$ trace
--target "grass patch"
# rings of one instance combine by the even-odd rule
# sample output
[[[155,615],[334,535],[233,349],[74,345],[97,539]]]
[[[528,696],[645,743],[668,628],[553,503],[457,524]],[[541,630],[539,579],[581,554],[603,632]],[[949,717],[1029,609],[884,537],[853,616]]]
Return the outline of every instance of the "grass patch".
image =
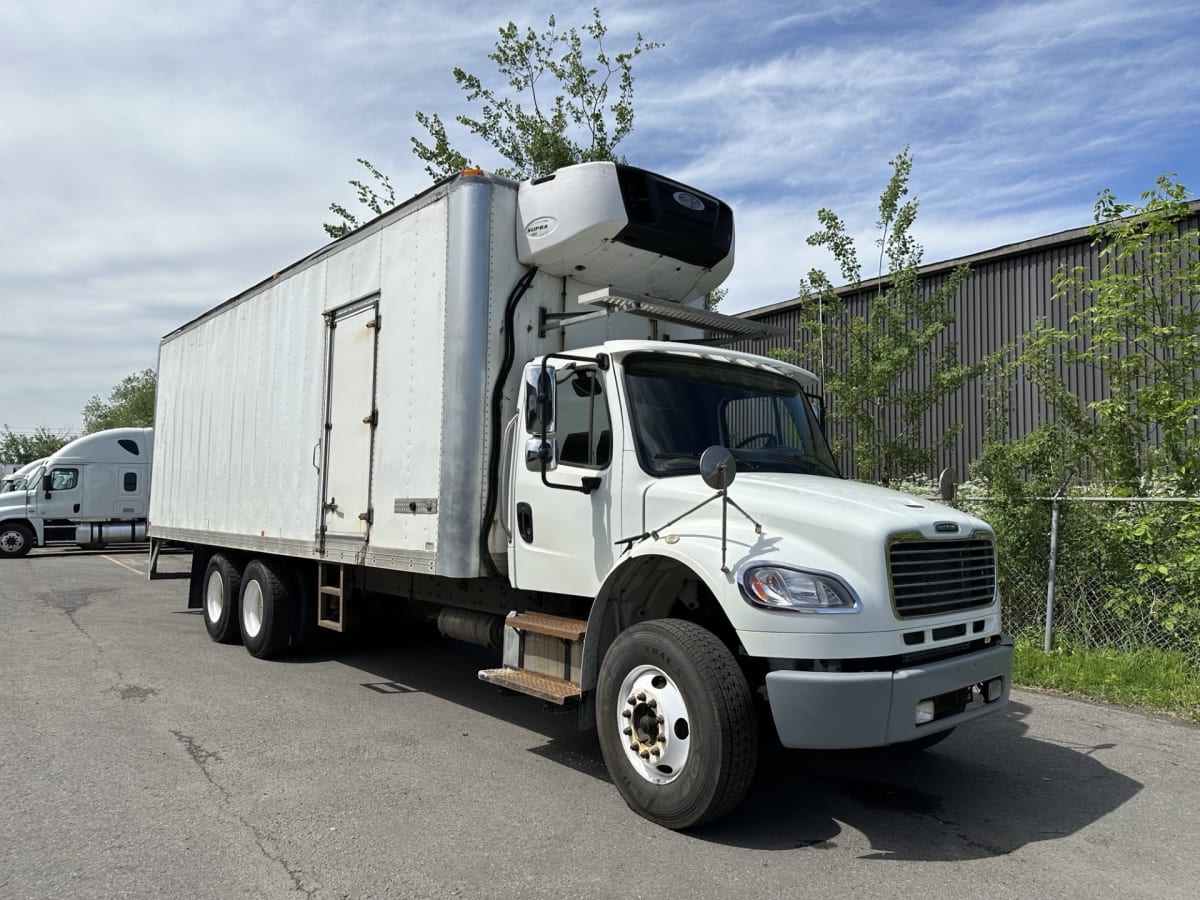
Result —
[[[1106,649],[1089,649],[1067,646],[1044,653],[1040,644],[1019,639],[1015,647],[1013,679],[1015,684],[1053,689],[1102,701],[1143,707],[1200,722],[1200,672],[1190,666],[1185,655],[1152,649],[1129,651]]]

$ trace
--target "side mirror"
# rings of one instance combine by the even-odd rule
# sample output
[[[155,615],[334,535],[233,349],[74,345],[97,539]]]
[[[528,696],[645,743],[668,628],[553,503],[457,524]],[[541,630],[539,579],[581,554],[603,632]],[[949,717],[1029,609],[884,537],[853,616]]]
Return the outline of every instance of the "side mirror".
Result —
[[[45,499],[50,499],[51,495],[51,477],[49,473],[42,475],[41,482],[41,486],[45,496]]]
[[[555,439],[541,436],[534,436],[527,439],[526,450],[526,466],[529,471],[551,471],[557,468],[557,448]]]
[[[817,419],[818,423],[823,432],[825,427],[827,410],[826,403],[823,397],[819,395],[806,393],[805,396],[809,403],[811,408]]]
[[[736,475],[736,464],[734,456],[730,450],[717,444],[708,448],[702,453],[699,463],[701,477],[707,485],[715,490],[724,490],[732,483]]]
[[[525,370],[525,400],[524,419],[526,433],[532,435],[546,435],[553,434],[555,430],[555,400],[556,370],[553,366],[531,365]]]
[[[951,468],[946,468],[940,473],[939,482],[939,493],[942,500],[948,503],[952,503],[955,499],[957,487],[957,474],[955,470]]]

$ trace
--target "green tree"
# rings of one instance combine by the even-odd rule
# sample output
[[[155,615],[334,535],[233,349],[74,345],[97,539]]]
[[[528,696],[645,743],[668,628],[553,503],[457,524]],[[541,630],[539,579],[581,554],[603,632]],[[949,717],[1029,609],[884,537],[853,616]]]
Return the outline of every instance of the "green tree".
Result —
[[[5,423],[0,440],[0,461],[23,465],[50,455],[75,438],[69,431],[53,432],[43,427],[39,427],[31,434],[16,434]]]
[[[479,111],[474,115],[457,115],[454,120],[493,149],[506,164],[490,167],[498,174],[517,179],[546,175],[564,166],[589,161],[620,160],[615,149],[630,133],[634,125],[633,62],[640,54],[663,46],[637,35],[632,47],[614,53],[604,47],[608,30],[595,6],[590,23],[561,30],[552,14],[542,32],[510,22],[500,29],[494,51],[488,55],[505,81],[500,89],[487,85],[482,78],[457,66],[452,71],[456,82]],[[473,165],[472,157],[451,138],[440,115],[417,111],[414,116],[427,134],[426,140],[412,137],[413,153],[424,163],[426,171],[436,182]],[[352,179],[360,202],[377,215],[395,203],[389,182],[372,164],[359,158],[377,186]],[[329,208],[341,220],[323,227],[331,237],[340,237],[359,225],[358,217],[336,202]]]
[[[359,179],[350,179],[349,184],[356,189],[358,202],[377,216],[396,205],[394,190],[388,178],[366,159],[358,157],[357,162],[363,166],[376,184],[374,185]],[[358,217],[341,204],[334,202],[328,208],[343,220],[334,224],[326,223],[322,226],[329,236],[336,239],[348,233],[361,224]]]
[[[998,428],[991,433],[978,471],[997,488],[1015,492],[1022,478],[1042,488],[1070,471],[1085,479],[1107,483],[1125,494],[1138,493],[1147,481],[1189,496],[1200,491],[1200,230],[1185,225],[1191,211],[1185,186],[1165,175],[1135,204],[1120,203],[1109,189],[1099,193],[1091,236],[1100,257],[1099,273],[1080,266],[1057,274],[1054,300],[1070,310],[1066,328],[1052,327],[1044,318],[998,368],[998,395],[1008,393],[1015,378],[1027,378],[1055,411],[1052,421],[1017,442]],[[1060,378],[1063,368],[1081,363],[1098,371],[1106,396],[1085,405]]]
[[[924,429],[926,413],[979,372],[979,368],[958,363],[956,346],[945,339],[945,332],[955,319],[949,303],[969,270],[962,265],[935,287],[922,286],[918,271],[924,250],[911,234],[919,205],[915,199],[905,200],[913,161],[907,148],[891,161],[892,175],[879,200],[878,275],[873,293],[863,297],[862,271],[855,245],[842,220],[827,208],[817,212],[821,229],[808,237],[807,244],[829,249],[851,294],[859,294],[866,307],[864,314],[852,313],[846,302],[846,291],[835,289],[827,273],[815,268],[800,285],[801,305],[797,348],[774,352],[778,357],[810,367],[819,375],[830,398],[831,443],[837,453],[850,449],[858,478],[886,484],[933,468],[937,449],[952,447],[960,426],[929,438]]]
[[[85,405],[82,412],[85,433],[120,427],[149,427],[153,425],[155,405],[156,373],[154,369],[149,368],[128,376],[112,389],[107,401],[101,399],[98,395],[91,398]]]

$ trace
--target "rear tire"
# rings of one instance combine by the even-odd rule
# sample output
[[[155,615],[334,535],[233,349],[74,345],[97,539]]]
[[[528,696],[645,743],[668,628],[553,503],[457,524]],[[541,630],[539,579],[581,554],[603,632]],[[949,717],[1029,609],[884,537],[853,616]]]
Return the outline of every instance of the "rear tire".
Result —
[[[622,796],[634,811],[665,828],[683,829],[709,822],[729,812],[741,802],[750,786],[757,761],[758,743],[751,690],[732,653],[713,633],[686,620],[666,619],[638,624],[619,634],[602,661],[597,689],[597,723],[601,748],[609,773]]]
[[[33,546],[35,538],[31,529],[23,523],[16,522],[0,525],[0,558],[17,558],[25,556]]]
[[[288,587],[287,571],[277,563],[264,559],[254,559],[247,565],[242,581],[239,602],[242,638],[246,649],[254,656],[261,659],[271,659],[280,656],[291,647],[293,635],[293,622],[292,597]]]
[[[221,643],[237,643],[241,637],[238,622],[238,599],[242,577],[238,567],[222,553],[215,553],[209,560],[205,569],[201,598],[204,619],[207,631],[212,640]]]

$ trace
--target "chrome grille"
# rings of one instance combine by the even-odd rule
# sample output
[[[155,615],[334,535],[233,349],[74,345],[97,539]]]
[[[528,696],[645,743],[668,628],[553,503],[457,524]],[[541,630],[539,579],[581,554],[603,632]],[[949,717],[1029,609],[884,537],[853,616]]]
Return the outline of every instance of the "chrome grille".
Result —
[[[936,615],[990,605],[995,597],[996,573],[994,544],[990,539],[975,538],[964,540],[942,541],[896,540],[890,545],[888,562],[894,603],[898,616],[905,618]]]

